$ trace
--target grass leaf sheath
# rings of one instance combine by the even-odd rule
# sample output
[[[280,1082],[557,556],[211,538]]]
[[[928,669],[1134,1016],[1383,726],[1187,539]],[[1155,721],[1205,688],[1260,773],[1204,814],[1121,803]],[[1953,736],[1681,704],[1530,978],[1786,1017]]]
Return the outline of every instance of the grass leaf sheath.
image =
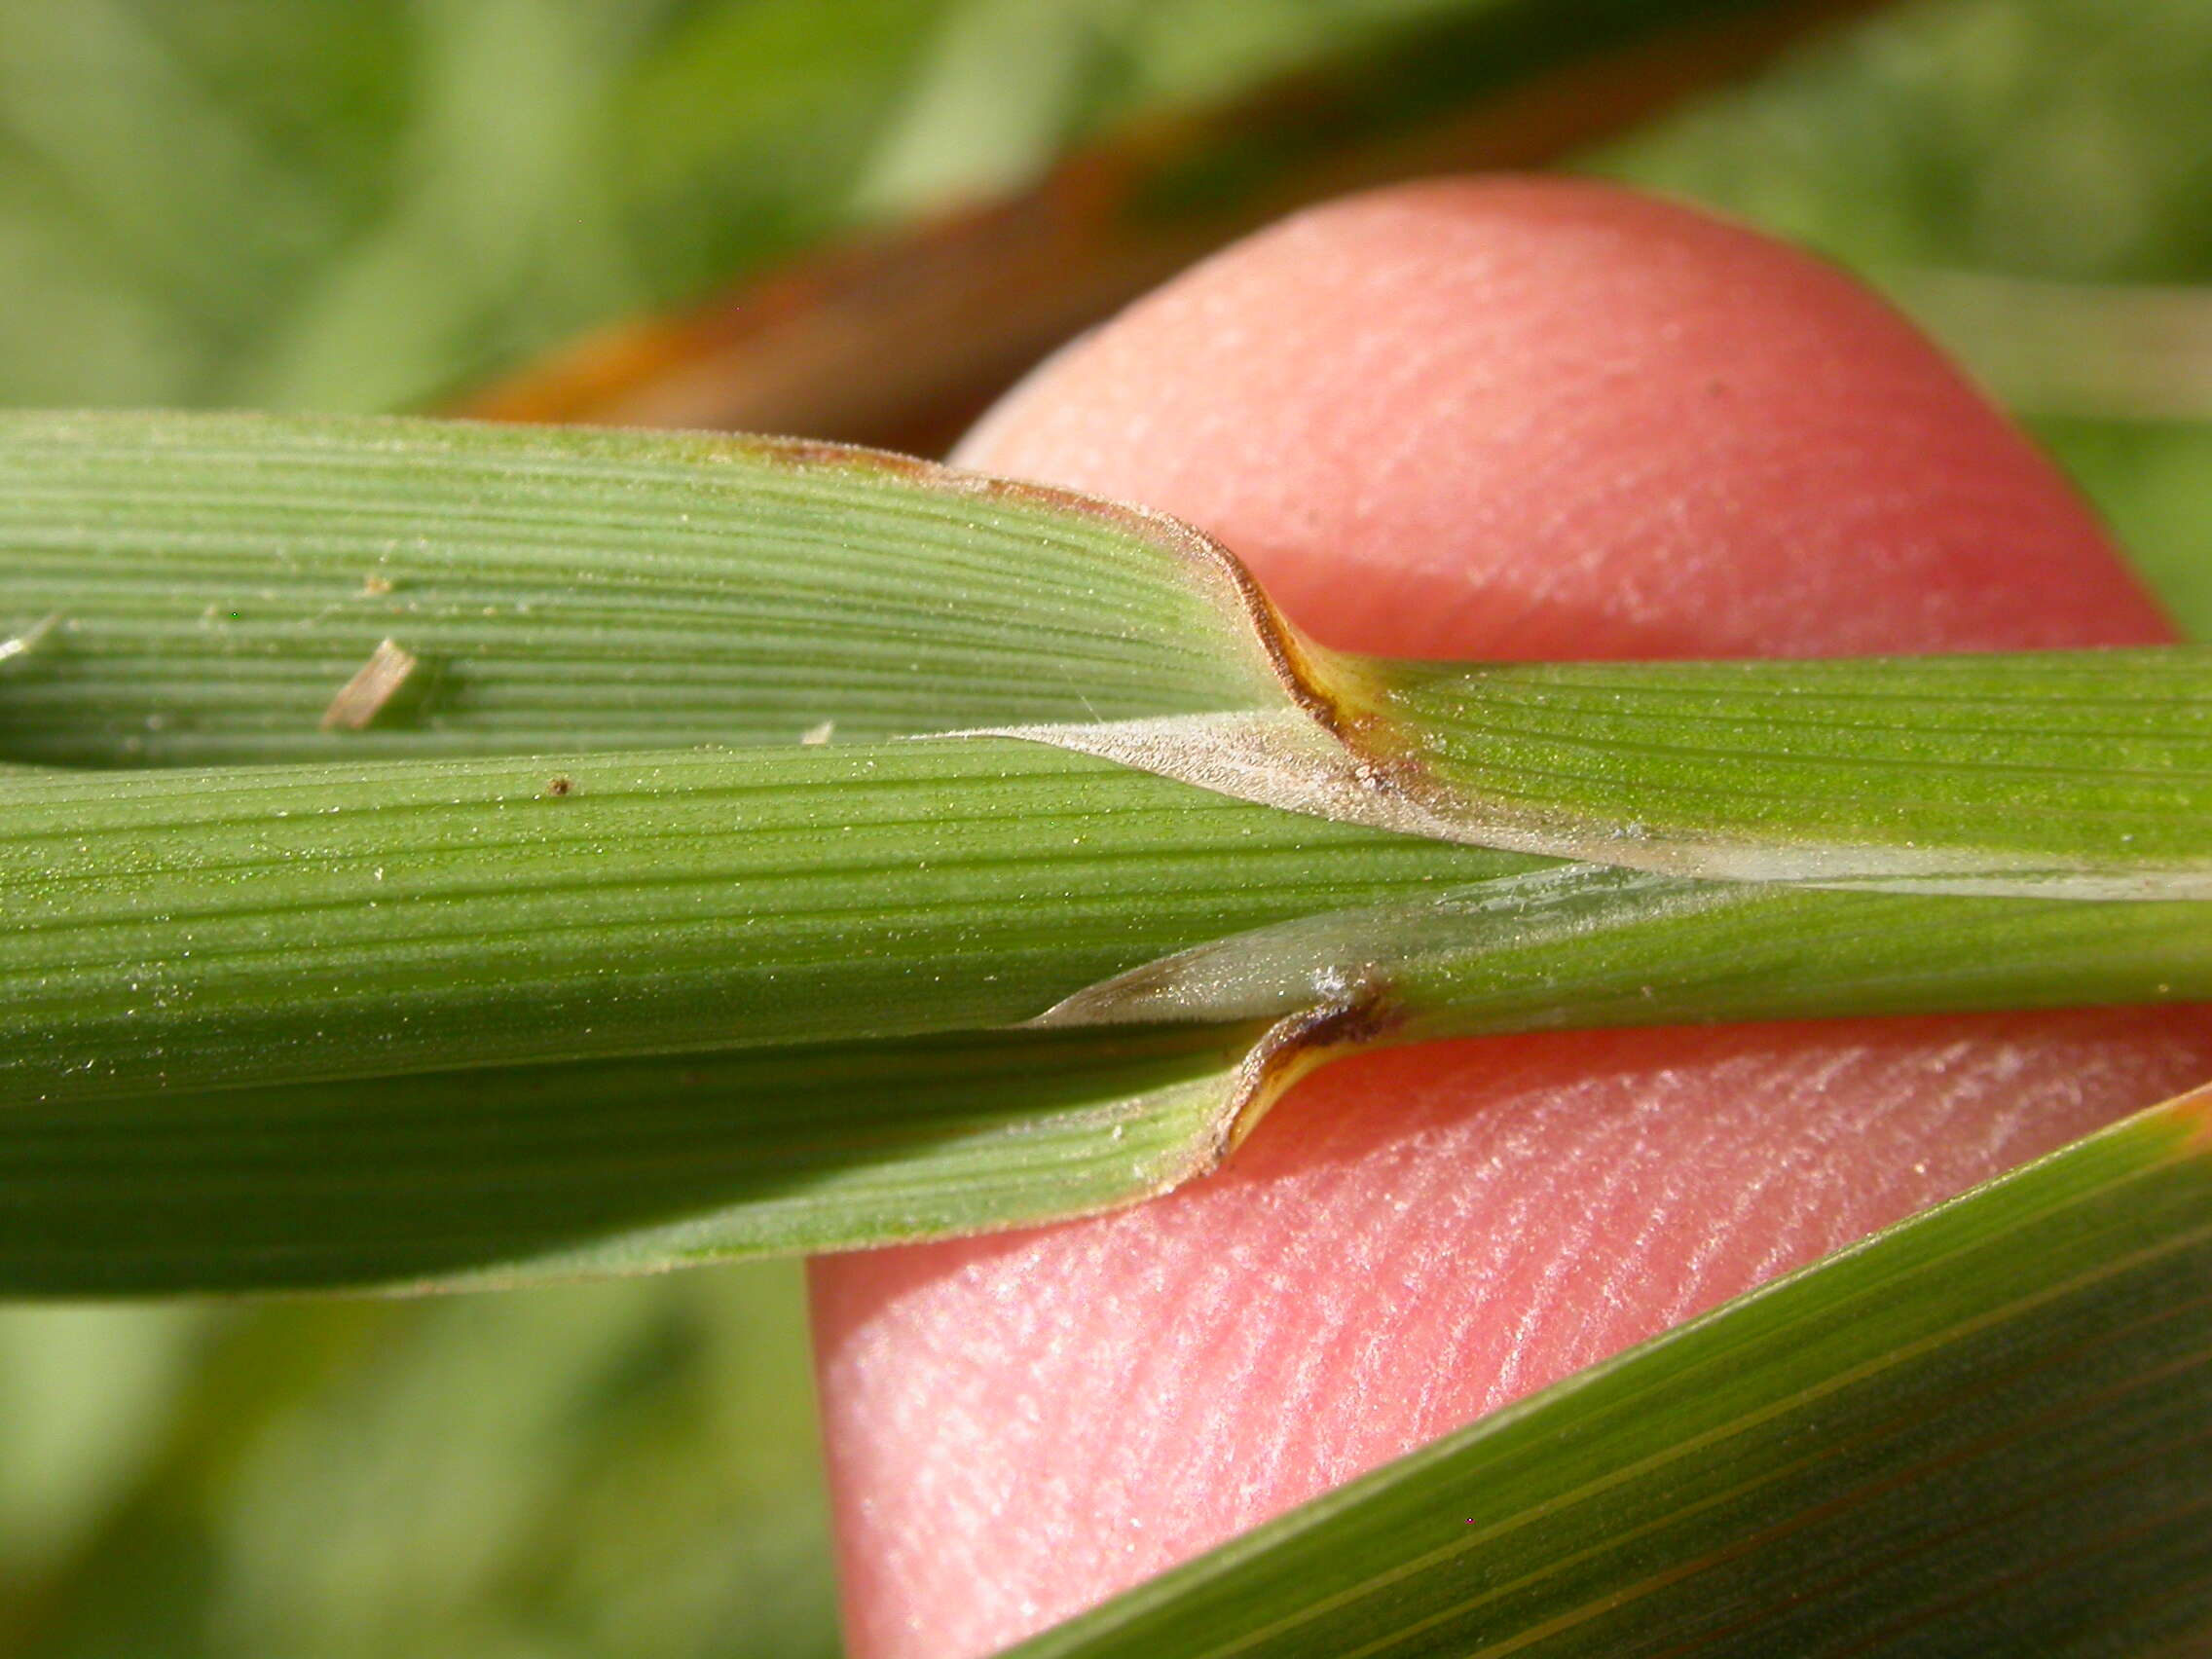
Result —
[[[1452,667],[1345,658],[1298,636],[1223,548],[1163,517],[868,453],[765,440],[238,417],[0,415],[0,1285],[56,1291],[504,1278],[1000,1227],[1141,1198],[1211,1166],[1295,1075],[1346,1049],[1462,1031],[2212,996],[2212,664],[2200,649],[1866,662]]]

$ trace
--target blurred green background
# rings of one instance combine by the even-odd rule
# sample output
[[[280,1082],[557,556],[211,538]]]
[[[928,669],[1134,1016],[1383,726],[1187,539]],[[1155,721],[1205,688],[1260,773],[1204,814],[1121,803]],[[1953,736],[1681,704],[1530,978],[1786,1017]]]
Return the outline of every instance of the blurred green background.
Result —
[[[688,300],[830,238],[1029,181],[1071,145],[1134,114],[1211,101],[1487,2],[1450,0],[0,0],[0,402],[389,409],[434,405],[592,326]],[[797,1270],[780,1264],[625,1283],[435,1300],[0,1309],[0,1653],[33,1655],[816,1655],[837,1651]],[[1859,268],[1927,320],[2037,427],[2197,634],[2212,637],[2212,0],[1935,0],[1823,31],[1750,80],[1702,96],[1575,164],[1720,205]]]

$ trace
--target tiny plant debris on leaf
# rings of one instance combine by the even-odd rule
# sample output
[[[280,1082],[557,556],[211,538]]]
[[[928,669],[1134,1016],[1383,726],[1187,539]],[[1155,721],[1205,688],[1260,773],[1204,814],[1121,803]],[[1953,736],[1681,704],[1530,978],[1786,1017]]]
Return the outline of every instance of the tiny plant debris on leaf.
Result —
[[[0,664],[5,664],[26,657],[38,649],[61,619],[56,615],[50,615],[40,619],[20,632],[0,640]]]
[[[319,729],[356,731],[367,729],[418,669],[418,659],[387,637],[380,642],[360,669],[336,692],[320,719]]]

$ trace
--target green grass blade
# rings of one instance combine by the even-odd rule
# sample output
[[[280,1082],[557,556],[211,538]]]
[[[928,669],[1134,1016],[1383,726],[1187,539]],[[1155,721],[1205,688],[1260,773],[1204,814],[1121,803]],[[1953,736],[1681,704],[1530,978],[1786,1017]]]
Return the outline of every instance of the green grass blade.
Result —
[[[129,773],[18,773],[0,786],[0,1102],[94,1101],[135,1093],[787,1044],[853,1041],[1019,1025],[1098,985],[1088,1018],[1242,1020],[1333,1007],[1366,1008],[1389,1030],[1752,1015],[1819,1007],[1937,1007],[2202,994],[2212,944],[2203,905],[1926,899],[1583,873],[1524,856],[1285,813],[1040,745],[966,740],[888,745]],[[1211,990],[1184,953],[1223,949],[1257,963],[1264,988]],[[1129,975],[1170,982],[1165,997],[1124,999]]]
[[[0,782],[0,1291],[49,1294],[503,1281],[969,1232],[1085,1212],[1153,1195],[1212,1166],[1296,1076],[1346,1050],[1455,1031],[2212,996],[2212,928],[2203,905],[1948,899],[1681,880],[1538,860],[1289,814],[1038,745],[970,742],[142,773],[23,773]],[[983,1031],[1041,1015],[1051,1029]]]
[[[1406,763],[1426,773],[1467,818],[1498,827],[1490,842],[1686,874],[1741,879],[1806,879],[1915,890],[2154,898],[2212,896],[2212,648],[2175,648],[1804,662],[1394,668],[1382,671],[1383,704],[1401,730]]]
[[[1450,671],[1335,659],[1297,641],[1223,551],[1167,520],[885,458],[774,443],[370,422],[0,416],[0,1287],[57,1291],[517,1278],[995,1227],[1138,1198],[1212,1164],[1293,1076],[1341,1050],[1449,1032],[2212,996],[2212,910],[2161,902],[1873,893],[1636,871],[1621,853],[1728,836],[1787,863],[1837,822],[1982,858],[1993,833],[2064,862],[2106,829],[2131,880],[2189,864],[2201,837],[2202,661],[2184,652],[1923,663]],[[1499,779],[1533,779],[1584,866],[1474,842],[1519,839]],[[1003,720],[1045,744],[970,731],[926,741],[797,743],[807,723],[861,737],[960,719]],[[1647,803],[1688,778],[1729,781],[1673,821]],[[1174,752],[1071,753],[1134,730]],[[1899,774],[1943,785],[1893,823]],[[1570,761],[1594,749],[1637,760],[1583,776]],[[753,748],[650,748],[737,737]]]
[[[995,483],[905,459],[792,441],[519,429],[448,423],[235,416],[0,414],[0,632],[24,647],[1,665],[0,757],[80,765],[164,765],[728,744],[792,744],[829,724],[839,741],[1009,721],[1117,719],[1279,701],[1272,630],[1252,626],[1264,604],[1233,559],[1175,521],[1040,487]],[[387,639],[419,667],[360,730],[322,729],[332,699]]]
[[[1260,1034],[1254,1026],[978,1035],[448,1073],[424,1077],[141,1095],[90,1112],[57,1102],[11,1106],[0,1149],[0,1286],[13,1295],[157,1294],[175,1291],[501,1284],[984,1230],[1093,1211],[1172,1187],[1218,1161],[1244,1094],[1242,1068]]]
[[[16,774],[0,788],[0,1102],[102,1098],[134,1092],[767,1045],[856,1040],[1016,1024],[1091,982],[1227,933],[1481,880],[1530,860],[1275,812],[1085,757],[1016,743],[940,742],[193,771]]]
[[[1507,1409],[1014,1650],[1022,1659],[1380,1659],[1383,1656],[1598,1655],[2093,1654],[2194,1650],[2212,1624],[2212,1445],[2202,1428],[2212,1371],[2212,1151],[2202,1091],[2099,1134]]]
[[[0,625],[9,628],[0,759],[103,765],[792,742],[978,727],[1038,738],[1272,803],[1402,830],[1679,875],[2095,899],[2212,896],[2212,654],[2202,648],[1840,662],[1449,668],[1337,658],[1299,640],[1222,548],[1160,516],[881,456],[776,441],[511,430],[430,422],[0,416]]]
[[[1309,670],[1305,706],[993,730],[1126,763],[1284,808],[1442,838],[1679,876],[1938,894],[2094,900],[2199,901],[2212,896],[2212,647],[2192,646],[1893,659],[1468,666],[1350,659],[1301,646],[1292,656]]]

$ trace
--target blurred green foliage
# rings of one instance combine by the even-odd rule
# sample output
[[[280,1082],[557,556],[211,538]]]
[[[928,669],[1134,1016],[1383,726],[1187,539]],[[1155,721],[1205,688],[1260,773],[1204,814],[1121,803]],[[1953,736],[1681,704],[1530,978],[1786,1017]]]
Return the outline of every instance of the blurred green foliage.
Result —
[[[1029,177],[1072,140],[1129,111],[1232,93],[1260,77],[1480,0],[0,0],[0,402],[377,409],[426,403],[590,325],[684,299],[830,234]],[[0,1310],[0,1654],[827,1655],[836,1647],[795,1269],[705,1270],[675,1278],[444,1300]],[[1882,277],[1933,269],[2194,286],[2212,278],[2212,0],[1934,0],[1862,23],[1592,160],[1598,169],[1714,203]],[[2197,631],[2212,634],[2212,425],[2069,415],[2040,426]],[[1975,360],[1972,317],[1946,324]]]
[[[834,1653],[829,1558],[796,1273],[780,1266],[420,1302],[295,1302],[228,1308],[9,1309],[0,1318],[0,1641],[8,1652],[64,1655],[451,1655]]]
[[[1912,304],[1920,272],[1971,271],[2099,285],[2168,284],[2212,293],[2212,3],[2194,0],[1942,0],[1915,5],[1808,49],[1754,83],[1709,99],[1592,160],[1598,171],[1708,203],[1834,257]],[[2196,637],[2212,637],[2212,423],[2083,416],[2038,406],[2032,396],[2019,412],[2090,495],[2178,615]],[[1947,307],[1936,321],[1947,344],[2005,394],[2000,318]],[[2199,343],[2191,361],[2159,368],[2191,377],[2212,410],[2212,344]]]
[[[0,402],[377,410],[420,403],[463,387],[592,323],[694,297],[735,274],[841,229],[1030,176],[1074,136],[1132,108],[1215,94],[1399,20],[1452,9],[1448,0],[0,0]]]

